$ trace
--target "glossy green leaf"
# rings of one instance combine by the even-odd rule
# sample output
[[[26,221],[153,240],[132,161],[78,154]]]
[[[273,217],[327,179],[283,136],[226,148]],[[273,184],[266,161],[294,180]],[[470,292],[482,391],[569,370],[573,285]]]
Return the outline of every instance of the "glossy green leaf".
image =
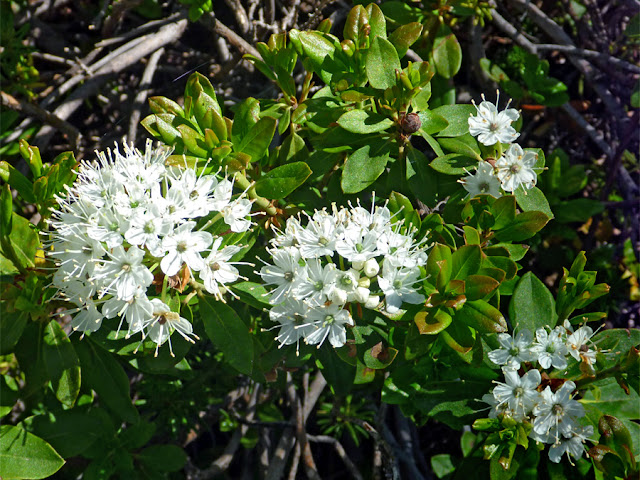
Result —
[[[384,346],[381,342],[368,349],[365,352],[363,358],[365,366],[372,369],[383,369],[389,366],[394,360],[398,354],[398,350],[392,347]]]
[[[491,207],[491,211],[494,217],[495,222],[493,228],[496,230],[503,228],[513,221],[516,216],[516,198],[512,195],[506,195],[497,199]]]
[[[439,33],[434,42],[432,52],[435,66],[438,73],[445,78],[451,78],[460,70],[462,59],[462,51],[457,39],[448,27],[444,27]]]
[[[524,211],[539,211],[544,213],[551,219],[554,217],[547,199],[542,191],[538,187],[533,187],[530,189],[518,188],[514,193],[515,197],[520,208]],[[601,205],[598,201],[597,203]]]
[[[369,16],[369,20],[370,30],[369,37],[373,39],[376,35],[387,39],[386,26],[386,21],[383,13],[381,9],[375,3],[371,3],[365,8]]]
[[[431,135],[439,132],[445,129],[449,124],[446,118],[440,115],[436,114],[432,111],[428,110],[424,110],[418,113],[422,125],[419,133]]]
[[[554,327],[557,321],[557,315],[555,311],[555,301],[549,289],[531,272],[526,272],[518,282],[515,288],[509,307],[509,312],[510,318],[516,331],[523,328],[528,328],[533,334],[538,328],[547,326]]]
[[[231,139],[234,144],[239,144],[252,128],[260,119],[260,106],[259,101],[254,98],[250,97],[244,100],[236,107],[231,134]]]
[[[446,329],[452,323],[452,316],[443,310],[430,308],[430,309],[418,312],[414,316],[414,321],[421,335],[434,335]]]
[[[73,337],[72,342],[81,364],[83,384],[96,391],[101,402],[108,406],[117,416],[130,423],[136,423],[139,418],[138,412],[132,403],[129,390],[129,379],[122,366],[113,355],[94,344],[90,339],[78,340]]]
[[[9,184],[11,188],[15,189],[22,198],[22,199],[28,203],[35,203],[36,199],[33,193],[33,183],[17,169],[12,165],[5,161],[0,161],[0,171],[2,180]]]
[[[347,158],[342,175],[341,184],[343,192],[347,194],[357,193],[363,190],[373,183],[383,172],[390,157],[389,150],[384,145],[375,147],[375,151],[370,145],[365,145],[354,152]]]
[[[387,40],[379,36],[373,39],[369,48],[366,53],[365,61],[365,65],[367,77],[371,86],[375,88],[382,89],[390,88],[396,84],[396,70],[401,70],[401,66],[396,48]]]
[[[520,213],[513,221],[512,221],[503,228],[497,231],[496,232],[496,237],[501,241],[521,241],[530,238],[543,228],[549,222],[549,218],[545,213],[534,211]]]
[[[481,333],[502,333],[507,331],[507,325],[504,317],[499,310],[483,300],[477,300],[473,301],[467,301],[455,315],[455,321],[459,320]]]
[[[481,275],[473,274],[468,276],[464,279],[465,283],[465,295],[469,301],[484,299],[498,288],[500,284],[496,279],[486,275]]]
[[[337,122],[340,126],[349,132],[363,134],[380,132],[386,130],[393,125],[393,121],[381,115],[357,109],[355,109],[344,113],[340,117]]]
[[[453,153],[435,158],[430,164],[431,168],[443,174],[460,176],[472,172],[474,168],[478,165],[478,160],[461,154]]]
[[[248,131],[241,139],[239,143],[234,143],[234,150],[249,155],[253,161],[257,161],[266,153],[274,135],[277,122],[273,117],[263,117],[254,125]]]
[[[476,114],[476,108],[472,105],[459,104],[455,105],[445,105],[435,108],[432,112],[444,118],[449,122],[448,126],[437,134],[438,137],[457,137],[469,133],[468,122],[470,115]]]
[[[271,199],[284,198],[305,182],[312,172],[308,165],[304,162],[295,162],[280,166],[264,174],[256,183],[255,188],[258,195]]]
[[[597,200],[585,198],[579,198],[561,202],[560,204],[554,206],[556,214],[557,221],[565,223],[576,222],[587,222],[592,217],[604,211],[604,204]]]
[[[40,438],[27,432],[19,427],[8,425],[0,426],[0,477],[5,480],[22,479],[39,479],[48,478],[61,468],[65,462],[49,444]]]
[[[5,355],[12,352],[16,344],[22,335],[28,320],[28,314],[21,312],[5,312],[3,304],[0,314],[2,321],[0,321],[0,355]]]
[[[464,280],[469,275],[473,275],[479,270],[482,260],[482,252],[479,245],[464,245],[456,250],[452,255],[452,278]]]
[[[46,365],[52,388],[58,400],[66,406],[70,407],[73,406],[80,390],[80,384],[81,380],[80,363],[74,348],[66,334],[56,320],[51,320],[45,328],[44,341],[42,346],[44,361]]]
[[[439,138],[438,142],[444,149],[449,151],[452,153],[457,153],[480,161],[482,158],[480,149],[477,140],[469,134],[466,134],[461,136],[452,138],[446,137]]]
[[[10,234],[12,227],[13,205],[13,200],[11,192],[11,188],[7,183],[1,188],[0,197],[0,235],[7,236]]]
[[[404,57],[409,48],[419,39],[422,33],[423,25],[418,22],[412,22],[400,26],[389,35],[389,40],[395,48],[400,58]]]
[[[216,301],[210,297],[201,297],[198,301],[201,315],[207,335],[215,346],[223,353],[227,362],[238,371],[245,374],[250,374],[253,369],[253,341],[246,325],[232,308],[224,303]]]

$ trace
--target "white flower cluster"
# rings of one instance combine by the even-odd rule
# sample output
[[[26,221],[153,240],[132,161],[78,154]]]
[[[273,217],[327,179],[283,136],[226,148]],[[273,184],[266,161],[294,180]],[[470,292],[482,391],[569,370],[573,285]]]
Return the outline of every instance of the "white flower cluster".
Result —
[[[221,299],[220,287],[239,278],[238,270],[228,260],[241,249],[234,245],[222,246],[222,238],[196,228],[198,218],[218,213],[233,232],[245,232],[251,225],[250,217],[251,202],[243,197],[232,199],[233,182],[227,179],[218,180],[214,175],[199,175],[191,168],[165,167],[165,160],[171,152],[165,148],[153,149],[149,140],[143,153],[125,144],[123,155],[116,146],[115,151],[97,152],[98,162],[82,162],[76,181],[68,190],[66,198],[58,198],[59,208],[52,217],[52,241],[48,253],[57,265],[52,283],[58,290],[58,298],[77,304],[71,327],[82,332],[98,330],[104,318],[120,317],[119,332],[125,319],[127,323],[127,336],[140,332],[160,347],[176,329],[188,341],[195,337],[191,324],[157,298],[151,299],[147,296],[149,287],[155,282],[161,289],[164,275],[170,277],[177,275],[185,264],[189,275],[198,272],[206,290]]]
[[[504,111],[498,111],[497,107],[499,94],[495,105],[485,99],[484,95],[479,106],[473,103],[477,111],[477,116],[471,116],[468,120],[469,131],[472,136],[477,137],[479,142],[487,146],[498,144],[509,144],[508,150],[502,154],[502,147],[498,148],[501,156],[495,161],[495,165],[488,162],[481,162],[476,169],[475,174],[470,174],[460,181],[470,195],[489,194],[498,198],[501,194],[500,188],[506,192],[514,192],[521,186],[526,189],[532,188],[538,182],[535,167],[538,155],[530,151],[523,151],[519,144],[512,143],[520,136],[510,124],[519,118],[519,112],[515,109],[507,107]]]
[[[496,364],[502,366],[505,382],[498,382],[492,392],[483,396],[483,401],[491,405],[490,418],[506,415],[519,422],[529,422],[532,426],[530,437],[539,442],[550,444],[549,459],[557,464],[565,453],[577,459],[582,456],[585,440],[593,434],[593,426],[579,426],[579,419],[585,416],[584,407],[570,397],[577,387],[572,381],[566,381],[554,392],[549,384],[541,390],[542,377],[539,369],[532,368],[520,377],[519,371],[522,363],[538,364],[541,369],[553,369],[566,370],[570,356],[590,368],[595,362],[596,351],[589,348],[587,344],[593,333],[591,327],[583,326],[574,331],[569,323],[565,322],[564,326],[555,327],[551,332],[541,327],[536,331],[535,339],[529,330],[523,329],[514,337],[506,333],[497,335],[501,347],[488,353],[489,359]]]
[[[333,347],[342,347],[346,341],[346,325],[355,325],[348,304],[358,303],[371,310],[382,306],[381,296],[384,295],[384,308],[388,314],[398,313],[404,303],[417,304],[426,300],[417,290],[423,278],[421,267],[427,262],[424,244],[414,239],[414,233],[403,228],[404,220],[395,220],[386,206],[366,209],[359,205],[348,209],[334,207],[332,214],[323,209],[308,217],[306,226],[296,217],[289,217],[283,231],[278,231],[269,250],[274,264],[266,264],[259,273],[265,284],[273,286],[270,295],[270,317],[280,329],[277,339],[281,345],[299,344],[300,340],[320,347],[327,338]]]

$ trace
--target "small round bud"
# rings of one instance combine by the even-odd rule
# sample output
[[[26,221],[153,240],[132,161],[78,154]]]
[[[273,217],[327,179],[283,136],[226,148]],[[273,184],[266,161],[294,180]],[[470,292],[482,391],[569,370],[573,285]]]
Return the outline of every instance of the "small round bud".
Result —
[[[375,259],[371,258],[366,261],[365,262],[363,266],[363,270],[366,276],[368,277],[372,277],[378,274],[380,268],[378,263]]]
[[[369,289],[367,288],[362,287],[358,287],[354,295],[354,299],[359,303],[363,303],[364,304],[368,300],[370,293]]]
[[[358,271],[362,270],[364,263],[363,261],[354,261],[352,264],[352,268]]]
[[[347,301],[347,292],[344,290],[337,288],[333,288],[329,295],[329,298],[332,302],[340,305],[344,305]]]
[[[400,121],[400,125],[404,133],[408,134],[412,134],[418,131],[422,126],[420,118],[418,114],[414,113],[408,113],[401,117]]]
[[[378,306],[380,302],[380,297],[378,296],[373,295],[369,296],[365,303],[365,307],[370,309],[374,309]]]
[[[371,283],[369,278],[367,277],[363,277],[358,280],[358,286],[360,287],[369,288]]]

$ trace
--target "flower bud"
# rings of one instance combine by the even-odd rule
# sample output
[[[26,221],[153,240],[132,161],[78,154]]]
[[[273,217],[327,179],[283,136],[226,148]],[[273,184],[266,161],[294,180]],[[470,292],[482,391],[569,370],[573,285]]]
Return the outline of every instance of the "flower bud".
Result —
[[[380,302],[380,297],[378,296],[372,295],[370,296],[369,296],[365,303],[365,307],[371,309],[376,309]]]
[[[366,303],[369,297],[370,293],[369,289],[364,287],[358,287],[355,292],[354,297],[355,301],[359,303]]]
[[[368,277],[372,277],[378,274],[379,270],[380,270],[378,262],[373,258],[366,260],[363,266],[363,270],[366,276]]]
[[[369,288],[371,283],[369,278],[367,277],[363,277],[358,280],[358,286],[360,287]]]
[[[353,262],[352,263],[352,268],[359,271],[363,269],[364,263],[363,261],[355,261]]]
[[[337,288],[333,288],[329,294],[329,298],[331,302],[336,304],[343,305],[347,302],[347,292],[344,290]]]

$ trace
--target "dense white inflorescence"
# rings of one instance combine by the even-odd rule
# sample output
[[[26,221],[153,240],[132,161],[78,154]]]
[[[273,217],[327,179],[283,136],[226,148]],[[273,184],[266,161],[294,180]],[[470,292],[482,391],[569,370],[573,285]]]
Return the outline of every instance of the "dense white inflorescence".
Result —
[[[244,232],[250,227],[251,202],[244,198],[232,198],[233,182],[227,178],[219,179],[214,175],[198,175],[190,167],[166,167],[165,162],[171,151],[165,148],[154,149],[149,140],[144,153],[124,144],[124,154],[117,148],[97,153],[98,161],[81,163],[76,180],[65,198],[58,198],[59,208],[52,217],[51,243],[48,254],[58,266],[51,283],[58,289],[57,297],[75,304],[72,328],[85,333],[99,330],[104,318],[120,318],[118,332],[126,324],[127,337],[138,332],[161,346],[175,330],[190,342],[195,338],[191,324],[159,299],[150,297],[158,294],[152,283],[162,286],[164,277],[176,276],[186,267],[190,276],[198,274],[208,292],[222,300],[221,288],[239,278],[238,271],[229,259],[241,249],[234,245],[222,245],[222,239],[198,228],[198,220],[217,212],[232,232]]]
[[[319,347],[327,338],[333,347],[343,346],[346,341],[346,327],[354,325],[350,305],[357,304],[369,309],[381,309],[390,314],[398,313],[404,304],[418,304],[426,299],[419,292],[426,260],[425,245],[414,238],[415,232],[401,220],[394,217],[386,206],[372,207],[369,211],[359,205],[348,209],[333,207],[332,211],[318,210],[312,216],[288,218],[283,230],[278,230],[268,250],[272,257],[272,263],[268,263],[258,272],[265,284],[271,287],[269,295],[271,304],[270,317],[280,328],[277,339],[282,345],[299,344],[300,340]]]

